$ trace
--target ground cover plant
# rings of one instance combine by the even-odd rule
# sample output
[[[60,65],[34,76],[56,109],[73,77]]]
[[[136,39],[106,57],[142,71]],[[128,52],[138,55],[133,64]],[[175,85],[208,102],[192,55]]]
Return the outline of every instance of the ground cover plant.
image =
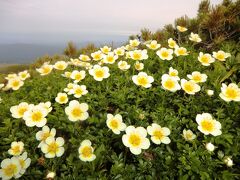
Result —
[[[187,33],[188,41],[183,44],[171,38],[163,46],[154,40],[143,42],[131,39],[127,45],[115,49],[105,46],[92,53],[84,53],[77,58],[64,61],[60,60],[53,64],[46,62],[41,65],[33,72],[23,71],[17,74],[8,74],[5,78],[7,82],[1,85],[1,101],[0,105],[1,165],[0,176],[4,179],[18,178],[27,179],[41,179],[45,178],[68,179],[202,179],[238,179],[240,175],[240,128],[239,124],[240,114],[240,106],[239,70],[240,58],[235,46],[226,44],[212,52],[202,52],[193,48],[203,40],[198,34],[189,32],[187,28],[178,26],[179,33]]]

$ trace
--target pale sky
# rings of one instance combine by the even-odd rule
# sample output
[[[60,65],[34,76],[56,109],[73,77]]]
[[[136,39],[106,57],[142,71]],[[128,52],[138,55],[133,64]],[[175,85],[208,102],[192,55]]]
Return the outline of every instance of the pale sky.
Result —
[[[117,40],[139,32],[142,28],[146,27],[153,31],[162,27],[166,24],[173,23],[175,18],[185,15],[193,18],[197,13],[198,6],[201,0],[0,0],[0,44],[5,43],[59,43],[66,42],[70,40],[84,41],[103,40],[105,39],[110,40],[112,39]],[[221,0],[211,0],[211,4],[217,4],[223,1]]]

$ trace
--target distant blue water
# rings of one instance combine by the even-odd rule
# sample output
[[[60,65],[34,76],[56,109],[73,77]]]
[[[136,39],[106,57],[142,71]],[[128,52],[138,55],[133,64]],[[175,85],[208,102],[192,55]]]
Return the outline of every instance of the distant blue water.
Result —
[[[64,50],[67,45],[67,40],[66,42],[50,43],[28,43],[30,42],[24,43],[13,43],[13,41],[10,41],[10,43],[4,43],[0,44],[0,63],[17,64],[23,64],[33,62],[36,58],[41,56],[46,55],[62,54]],[[119,46],[126,42],[128,38],[128,36],[119,36],[118,38],[114,37],[113,36],[111,40],[109,36],[108,39],[101,38],[97,41],[84,41],[74,42],[78,48],[84,47],[85,46],[89,43],[93,43],[99,46],[107,44],[109,45],[113,43],[115,47]]]

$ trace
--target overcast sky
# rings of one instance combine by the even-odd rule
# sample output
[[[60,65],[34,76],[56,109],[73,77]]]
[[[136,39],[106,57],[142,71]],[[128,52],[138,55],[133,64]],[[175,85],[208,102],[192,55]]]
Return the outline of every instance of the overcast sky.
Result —
[[[118,40],[121,36],[125,37],[140,31],[140,29],[145,27],[151,30],[155,30],[169,23],[173,23],[175,18],[185,15],[193,18],[197,13],[198,6],[201,0],[0,0],[0,44],[5,43],[58,43],[66,42],[70,40],[79,40],[86,41],[110,39]],[[211,4],[218,4],[223,0],[211,0]]]

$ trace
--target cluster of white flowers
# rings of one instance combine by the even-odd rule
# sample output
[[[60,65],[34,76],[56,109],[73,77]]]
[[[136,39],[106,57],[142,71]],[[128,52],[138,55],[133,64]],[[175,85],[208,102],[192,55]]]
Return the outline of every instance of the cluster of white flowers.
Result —
[[[15,141],[11,143],[11,147],[8,151],[9,154],[13,156],[14,157],[4,159],[1,163],[0,176],[3,180],[5,180],[13,178],[20,178],[25,172],[30,165],[31,161],[31,159],[27,157],[27,152],[24,152],[24,143],[20,141],[17,142]]]

